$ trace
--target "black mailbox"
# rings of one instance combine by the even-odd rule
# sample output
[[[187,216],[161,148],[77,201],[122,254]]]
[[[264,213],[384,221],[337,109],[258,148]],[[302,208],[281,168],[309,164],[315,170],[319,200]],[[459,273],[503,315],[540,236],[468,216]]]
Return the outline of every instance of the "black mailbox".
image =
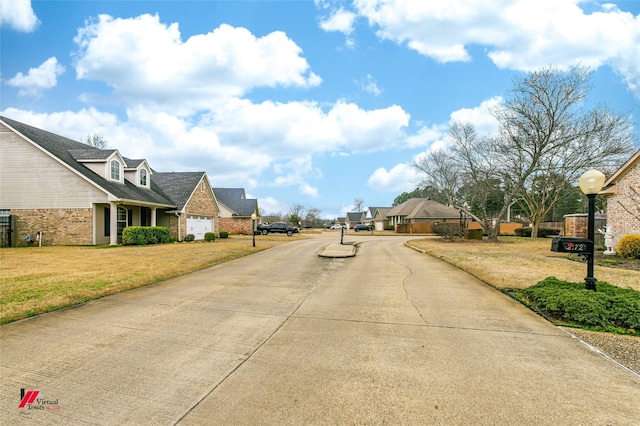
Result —
[[[593,249],[593,242],[586,238],[560,237],[554,237],[552,241],[551,251],[560,252],[576,253],[583,254],[588,253],[592,253]]]

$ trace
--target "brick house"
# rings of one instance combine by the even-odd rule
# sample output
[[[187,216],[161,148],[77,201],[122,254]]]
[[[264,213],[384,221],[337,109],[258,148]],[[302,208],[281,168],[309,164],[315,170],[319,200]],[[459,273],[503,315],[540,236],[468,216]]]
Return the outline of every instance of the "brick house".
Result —
[[[346,214],[345,221],[346,229],[351,229],[356,225],[363,223],[366,217],[366,212],[349,212]]]
[[[167,226],[173,239],[181,240],[189,232],[201,239],[207,231],[215,232],[215,220],[218,215],[217,203],[206,174],[202,172],[176,173],[159,173],[153,170],[145,159],[127,159],[116,149],[100,149],[0,116],[0,214],[15,216],[16,238],[12,245],[25,245],[27,239],[37,237],[42,245],[75,245],[118,244],[125,226]]]
[[[219,218],[219,229],[234,234],[247,234],[251,235],[252,231],[251,229],[252,225],[251,219],[252,213],[257,217],[256,226],[260,216],[259,213],[258,204],[256,199],[247,199],[244,188],[212,188],[218,202],[220,211]]]
[[[600,193],[607,196],[606,205],[607,225],[613,236],[613,243],[615,247],[621,238],[628,234],[640,234],[640,149],[614,173],[605,183],[604,188]]]
[[[371,220],[374,225],[375,229],[380,231],[386,229],[389,225],[389,219],[386,214],[391,210],[391,207],[373,207],[368,209],[371,213]]]
[[[414,198],[392,208],[385,213],[391,226],[396,226],[406,224],[431,223],[452,222],[459,222],[460,218],[460,211],[456,209],[426,198]]]

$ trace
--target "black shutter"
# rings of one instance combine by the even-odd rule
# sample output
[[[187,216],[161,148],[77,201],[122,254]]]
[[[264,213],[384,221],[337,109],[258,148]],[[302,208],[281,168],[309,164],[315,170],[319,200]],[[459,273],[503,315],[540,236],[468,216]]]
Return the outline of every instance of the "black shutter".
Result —
[[[104,235],[106,236],[110,236],[110,208],[105,206],[104,211]]]

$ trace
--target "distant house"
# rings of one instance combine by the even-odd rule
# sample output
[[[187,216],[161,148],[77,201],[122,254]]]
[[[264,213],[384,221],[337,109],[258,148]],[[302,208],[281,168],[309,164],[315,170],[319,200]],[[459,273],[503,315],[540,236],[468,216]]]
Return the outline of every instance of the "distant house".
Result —
[[[223,230],[233,234],[247,234],[251,235],[252,231],[251,228],[252,224],[251,219],[253,213],[259,221],[259,211],[258,204],[256,199],[247,199],[244,188],[213,188],[213,191],[219,204],[220,211],[219,226],[220,230]]]
[[[0,116],[0,216],[13,217],[15,225],[13,245],[23,245],[38,236],[41,245],[74,245],[119,244],[124,227],[131,226],[167,226],[173,239],[180,240],[188,233],[194,234],[197,239],[202,239],[205,232],[215,232],[215,222],[218,215],[217,203],[205,172],[159,173],[152,169],[145,159],[127,159],[116,149],[100,149]]]
[[[603,191],[599,194],[607,195],[606,209],[607,225],[613,236],[614,247],[623,236],[631,233],[640,234],[640,149],[614,173],[605,183]]]
[[[445,222],[458,222],[460,219],[460,211],[432,200],[424,198],[412,198],[401,204],[390,209],[386,214],[388,218],[390,226],[394,226],[397,232],[405,232],[402,225],[421,224],[433,224]],[[429,231],[413,231],[416,232],[431,232]],[[426,226],[425,229],[431,229]]]
[[[355,225],[360,224],[364,222],[366,216],[366,212],[348,212],[345,218],[345,224],[347,229],[352,229]]]
[[[389,224],[388,212],[393,208],[390,207],[377,207],[371,208],[372,214],[372,223],[374,224],[375,230],[383,230],[388,228]]]

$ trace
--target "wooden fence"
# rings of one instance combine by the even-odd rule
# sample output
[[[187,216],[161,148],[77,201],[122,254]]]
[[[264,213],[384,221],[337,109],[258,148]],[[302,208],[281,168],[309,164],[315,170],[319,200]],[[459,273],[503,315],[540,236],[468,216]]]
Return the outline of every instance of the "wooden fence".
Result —
[[[411,234],[415,233],[420,234],[429,234],[434,233],[433,228],[435,223],[422,223],[404,224],[396,225],[396,233],[406,233]],[[515,230],[524,226],[520,223],[502,223],[500,226],[501,235],[515,235]],[[482,226],[477,222],[468,222],[468,229],[482,229]],[[455,225],[457,222],[438,222],[442,224],[446,224]]]

